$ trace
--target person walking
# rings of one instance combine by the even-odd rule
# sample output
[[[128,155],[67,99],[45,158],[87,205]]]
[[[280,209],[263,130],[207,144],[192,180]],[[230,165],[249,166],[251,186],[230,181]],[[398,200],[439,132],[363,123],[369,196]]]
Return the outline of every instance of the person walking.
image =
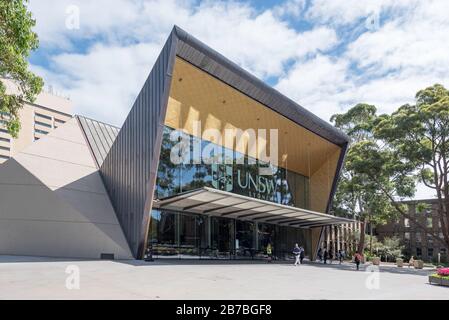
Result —
[[[301,252],[299,247],[297,243],[296,242],[294,249],[293,248],[293,253],[295,256],[295,261],[294,265],[296,266],[300,264],[300,254]]]
[[[358,272],[359,268],[362,258],[362,256],[357,252],[354,257],[354,261],[356,265],[356,269]]]
[[[303,247],[301,245],[300,250],[300,264],[303,264],[303,260],[305,256],[305,251]]]
[[[320,262],[321,262],[323,257],[322,254],[322,248],[320,247],[317,254],[318,257]]]
[[[333,250],[329,250],[328,255],[329,263],[332,264],[333,256],[334,258],[332,251]]]
[[[413,268],[414,264],[414,256],[411,256],[410,260],[409,261],[408,267],[409,269],[412,265]]]
[[[327,264],[328,254],[327,248],[324,248],[323,254],[323,258],[324,264]]]
[[[339,251],[338,249],[338,254],[339,264],[342,264],[343,260],[343,254],[341,248]]]

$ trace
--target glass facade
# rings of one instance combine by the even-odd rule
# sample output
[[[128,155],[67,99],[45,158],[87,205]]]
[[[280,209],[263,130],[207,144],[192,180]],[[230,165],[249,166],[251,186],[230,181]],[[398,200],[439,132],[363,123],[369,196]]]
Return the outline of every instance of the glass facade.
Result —
[[[287,259],[292,258],[292,250],[296,242],[308,249],[308,242],[309,230],[264,223],[260,223],[187,213],[153,210],[152,214],[148,241],[154,258],[170,258],[181,259],[185,258],[206,259],[265,259],[267,246],[271,245],[274,256],[279,259]]]
[[[309,179],[304,176],[280,167],[270,167],[273,175],[259,175],[259,168],[267,168],[267,164],[237,152],[195,137],[186,135],[190,145],[190,151],[187,157],[191,160],[175,165],[170,158],[171,152],[179,142],[170,140],[170,134],[175,130],[166,126],[164,130],[160,161],[158,171],[155,197],[159,199],[205,186],[256,198],[301,208],[309,209]],[[194,145],[202,146],[198,152],[194,152]],[[212,159],[216,159],[213,164],[206,164]],[[197,159],[201,156],[195,153],[202,153],[202,159]],[[230,162],[225,164],[225,158]]]
[[[179,156],[187,156],[188,160],[176,165],[170,158],[172,150],[180,143],[169,138],[175,130],[166,126],[164,130],[155,194],[156,200],[203,187],[209,187],[282,204],[309,209],[309,182],[308,178],[280,167],[271,167],[272,175],[259,175],[259,167],[267,168],[266,164],[237,152],[195,137],[185,135],[183,139],[188,139],[187,154],[179,152]],[[298,243],[307,248],[308,230],[265,223],[261,223],[181,212],[154,210],[152,212],[148,241],[153,257],[175,258],[224,259],[258,259],[266,257],[266,248],[270,243],[274,257],[281,259],[290,258],[294,244]],[[212,159],[216,160],[211,164],[207,162]],[[201,153],[203,161],[198,161]]]

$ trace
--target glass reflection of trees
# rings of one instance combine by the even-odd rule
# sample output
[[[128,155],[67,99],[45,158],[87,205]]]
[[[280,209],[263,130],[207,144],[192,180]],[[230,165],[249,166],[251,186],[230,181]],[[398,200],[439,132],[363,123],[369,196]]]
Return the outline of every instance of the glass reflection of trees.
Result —
[[[183,192],[207,186],[273,202],[309,209],[308,193],[309,185],[309,178],[280,167],[271,167],[273,176],[259,176],[259,167],[270,167],[261,161],[254,159],[232,150],[219,146],[220,154],[216,155],[212,153],[208,156],[218,158],[232,157],[233,165],[220,164],[210,165],[202,163],[198,164],[193,164],[193,142],[201,142],[201,152],[211,142],[190,136],[190,151],[192,162],[185,164],[177,165],[170,162],[170,152],[177,142],[170,140],[170,134],[174,129],[166,126],[164,129],[159,166],[157,175],[156,198],[162,198]],[[238,160],[243,158],[244,163],[240,165]]]

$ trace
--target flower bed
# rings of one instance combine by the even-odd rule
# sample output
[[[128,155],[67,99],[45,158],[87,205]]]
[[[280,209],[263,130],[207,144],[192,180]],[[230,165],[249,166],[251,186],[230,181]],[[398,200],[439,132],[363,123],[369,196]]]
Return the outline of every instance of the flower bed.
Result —
[[[449,268],[442,268],[437,270],[437,274],[443,277],[449,277]]]
[[[431,275],[429,275],[429,283],[434,284],[445,286],[448,286],[449,288],[449,268],[440,268],[442,269],[438,269],[437,272]]]

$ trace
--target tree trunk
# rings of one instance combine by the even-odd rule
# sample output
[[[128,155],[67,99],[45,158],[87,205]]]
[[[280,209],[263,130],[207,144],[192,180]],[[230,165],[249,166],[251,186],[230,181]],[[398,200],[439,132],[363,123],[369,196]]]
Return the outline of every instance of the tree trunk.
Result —
[[[373,229],[371,221],[370,223],[370,256],[372,256],[373,250],[372,252],[373,236]]]
[[[362,218],[360,222],[361,222],[360,227],[360,237],[357,251],[359,254],[363,256],[364,255],[365,239],[365,227],[366,229],[365,222],[365,218]]]

